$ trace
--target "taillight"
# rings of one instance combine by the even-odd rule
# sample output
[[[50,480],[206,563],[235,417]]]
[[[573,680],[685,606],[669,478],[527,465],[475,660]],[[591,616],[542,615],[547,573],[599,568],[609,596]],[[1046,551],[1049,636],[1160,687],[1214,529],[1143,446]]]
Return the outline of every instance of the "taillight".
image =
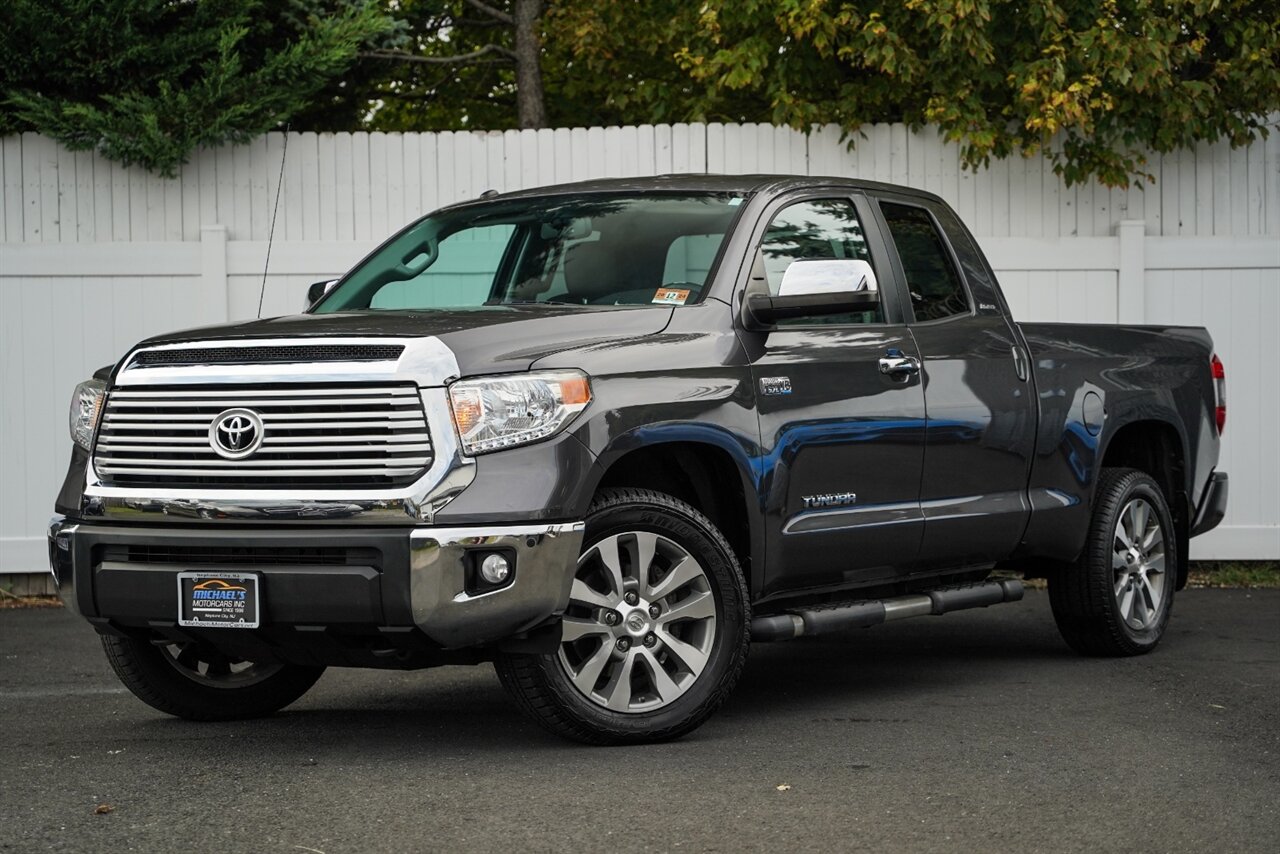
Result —
[[[1223,434],[1226,418],[1226,402],[1225,369],[1223,363],[1215,353],[1211,360],[1211,371],[1214,384],[1215,402],[1215,420],[1219,435]]]

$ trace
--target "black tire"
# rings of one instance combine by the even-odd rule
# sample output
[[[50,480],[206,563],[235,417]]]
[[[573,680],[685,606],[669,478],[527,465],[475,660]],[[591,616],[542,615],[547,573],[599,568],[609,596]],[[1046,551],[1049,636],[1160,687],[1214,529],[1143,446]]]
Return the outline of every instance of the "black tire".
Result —
[[[103,636],[102,643],[111,666],[123,684],[138,698],[159,711],[189,720],[210,721],[254,718],[272,714],[300,698],[322,675],[324,668],[284,664],[265,667],[262,673],[244,678],[239,684],[231,680],[219,687],[216,678],[187,675],[170,652],[145,640]]]
[[[560,662],[560,652],[542,655],[502,653],[494,663],[499,679],[522,711],[545,728],[559,736],[594,745],[651,743],[674,739],[689,733],[707,720],[733,690],[745,663],[749,646],[750,605],[743,573],[727,540],[706,517],[685,503],[655,491],[628,488],[602,490],[593,503],[586,520],[583,555],[609,537],[638,531],[656,534],[677,544],[700,564],[717,611],[705,666],[682,695],[663,707],[645,712],[613,711],[587,698],[573,683]]]
[[[1066,642],[1079,653],[1092,656],[1132,656],[1148,653],[1158,645],[1171,616],[1174,591],[1179,570],[1174,523],[1163,493],[1155,481],[1143,472],[1127,468],[1104,468],[1096,489],[1092,518],[1086,545],[1076,563],[1064,567],[1049,578],[1050,602],[1059,631]],[[1125,618],[1122,597],[1130,569],[1118,553],[1117,527],[1122,513],[1137,501],[1153,510],[1162,535],[1162,584],[1157,607],[1148,609],[1143,598],[1144,625],[1138,628]],[[1145,567],[1145,558],[1135,562]]]

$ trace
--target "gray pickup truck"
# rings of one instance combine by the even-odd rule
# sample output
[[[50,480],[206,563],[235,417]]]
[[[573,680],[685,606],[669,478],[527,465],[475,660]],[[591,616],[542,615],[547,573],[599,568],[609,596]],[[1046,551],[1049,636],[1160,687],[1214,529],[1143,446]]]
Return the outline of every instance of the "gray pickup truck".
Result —
[[[1157,646],[1187,572],[1188,540],[1221,521],[1228,477],[1215,470],[1225,415],[1224,374],[1205,329],[1015,323],[977,242],[940,198],[902,187],[843,179],[701,175],[590,182],[487,197],[436,211],[397,233],[338,282],[313,285],[305,313],[152,337],[75,390],[70,414],[74,451],[48,536],[51,566],[64,602],[95,626],[117,675],[139,698],[164,712],[199,721],[270,714],[299,698],[329,666],[408,668],[491,661],[519,707],[553,732],[595,744],[676,738],[703,723],[735,686],[750,645],[1020,599],[1022,576],[1047,577],[1054,616],[1067,644],[1087,655],[1136,655]]]

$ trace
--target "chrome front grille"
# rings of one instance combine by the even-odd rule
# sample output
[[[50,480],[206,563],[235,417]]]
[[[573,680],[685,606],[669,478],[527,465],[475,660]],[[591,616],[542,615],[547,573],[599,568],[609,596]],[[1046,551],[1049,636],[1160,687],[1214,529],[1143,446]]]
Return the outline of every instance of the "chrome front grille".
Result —
[[[402,486],[414,482],[433,462],[432,442],[419,395],[415,385],[310,385],[162,386],[122,387],[109,391],[94,450],[94,469],[104,485],[275,489],[297,487],[329,489]],[[229,410],[248,410],[261,420],[261,445],[241,459],[227,459],[215,449],[213,423]]]

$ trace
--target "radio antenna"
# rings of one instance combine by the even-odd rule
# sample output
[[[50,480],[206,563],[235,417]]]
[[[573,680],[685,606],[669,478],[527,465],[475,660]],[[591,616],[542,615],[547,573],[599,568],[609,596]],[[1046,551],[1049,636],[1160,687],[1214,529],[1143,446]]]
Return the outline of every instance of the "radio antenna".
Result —
[[[291,123],[287,123],[286,127],[277,187],[277,191],[273,209],[273,214],[269,231],[269,235],[260,293],[257,317],[261,318],[271,251],[283,180],[284,169],[287,152]]]

